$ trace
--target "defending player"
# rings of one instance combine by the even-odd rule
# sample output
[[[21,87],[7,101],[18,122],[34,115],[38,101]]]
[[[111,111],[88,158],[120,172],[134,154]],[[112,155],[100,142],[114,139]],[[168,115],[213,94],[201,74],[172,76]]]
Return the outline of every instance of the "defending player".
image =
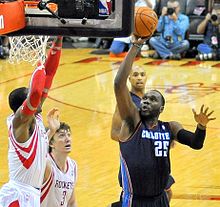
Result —
[[[0,206],[9,207],[40,207],[40,191],[43,181],[46,164],[46,159],[48,152],[48,138],[43,124],[41,115],[40,114],[42,105],[47,95],[50,88],[59,63],[62,45],[62,37],[58,36],[54,41],[45,64],[39,63],[32,75],[29,88],[24,87],[18,88],[12,91],[9,96],[9,105],[13,112],[13,114],[8,117],[7,122],[9,133],[9,148],[8,152],[9,168],[9,182],[2,186],[0,193]]]
[[[72,143],[71,131],[70,126],[63,122],[57,124],[52,126],[52,130],[57,129],[55,134],[53,136],[50,141],[49,148],[49,153],[48,160],[51,164],[52,169],[49,175],[47,180],[42,187],[41,191],[41,207],[77,207],[76,203],[76,199],[74,189],[76,183],[77,177],[77,167],[76,162],[68,157],[68,155],[71,151]]]

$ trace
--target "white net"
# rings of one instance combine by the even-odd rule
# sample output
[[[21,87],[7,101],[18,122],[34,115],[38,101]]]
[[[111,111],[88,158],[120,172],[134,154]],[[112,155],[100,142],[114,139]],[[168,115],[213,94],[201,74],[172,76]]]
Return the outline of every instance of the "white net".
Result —
[[[33,65],[35,65],[40,61],[44,62],[46,57],[47,40],[51,37],[47,36],[37,36],[29,35],[27,36],[13,36],[9,37],[10,44],[9,61],[10,63],[15,64],[21,63],[23,61],[29,62]]]

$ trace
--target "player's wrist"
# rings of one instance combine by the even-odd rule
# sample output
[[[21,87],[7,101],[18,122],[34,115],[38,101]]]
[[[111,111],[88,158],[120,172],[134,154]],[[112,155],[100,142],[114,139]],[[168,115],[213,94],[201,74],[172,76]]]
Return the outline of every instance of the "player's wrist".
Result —
[[[204,130],[206,129],[206,124],[205,126],[199,123],[198,122],[197,126],[199,129]]]
[[[42,93],[42,97],[45,98],[49,97],[48,96],[49,89],[48,88],[44,88]]]
[[[60,36],[56,38],[58,39],[52,44],[52,49],[55,50],[61,50],[62,48],[62,42],[63,38],[64,37]]]
[[[135,47],[139,49],[142,48],[143,44],[133,43],[132,42],[133,47]]]

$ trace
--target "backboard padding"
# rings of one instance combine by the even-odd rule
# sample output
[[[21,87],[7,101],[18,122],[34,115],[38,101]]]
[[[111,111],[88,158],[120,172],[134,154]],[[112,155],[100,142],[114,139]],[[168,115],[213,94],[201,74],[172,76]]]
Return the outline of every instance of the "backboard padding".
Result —
[[[116,0],[115,7],[115,11],[106,19],[87,19],[87,22],[84,26],[82,23],[82,19],[63,18],[68,22],[66,24],[62,24],[58,19],[52,16],[49,12],[45,10],[33,9],[31,8],[26,10],[26,18],[27,24],[25,28],[16,32],[11,33],[8,35],[52,35],[75,36],[103,37],[122,37],[129,36],[133,29],[133,25],[134,5],[133,0]]]

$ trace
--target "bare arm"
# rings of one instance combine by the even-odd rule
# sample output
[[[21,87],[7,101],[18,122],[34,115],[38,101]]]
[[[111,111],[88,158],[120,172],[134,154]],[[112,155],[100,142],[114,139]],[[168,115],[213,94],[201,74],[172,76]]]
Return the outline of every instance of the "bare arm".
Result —
[[[39,106],[45,81],[45,73],[44,66],[40,65],[35,70],[32,75],[30,83],[29,91],[26,99],[16,112],[15,111],[15,116],[13,120],[13,132],[17,141],[22,143],[27,141],[29,138],[29,130],[34,128],[35,124],[34,115],[36,112]]]
[[[119,137],[121,129],[122,123],[122,122],[118,109],[118,108],[116,105],[115,111],[112,118],[111,134],[111,139],[116,140],[114,141],[119,141]]]
[[[68,202],[68,203],[67,207],[77,207],[76,200],[75,191],[73,191],[70,199]]]
[[[118,108],[120,116],[123,121],[123,126],[121,127],[127,127],[126,133],[123,133],[120,138],[121,141],[125,141],[132,133],[140,119],[139,114],[137,109],[134,105],[131,98],[127,85],[127,80],[131,70],[134,60],[139,49],[139,47],[138,46],[143,44],[145,40],[139,38],[138,40],[135,40],[135,45],[132,45],[128,53],[121,64],[115,78],[114,83],[114,89]]]
[[[29,137],[29,130],[32,123],[33,121],[34,123],[34,116],[29,116],[22,113],[21,112],[20,107],[15,114],[15,116],[13,120],[13,131],[16,141],[22,143],[27,141]]]
[[[43,184],[50,178],[52,171],[51,161],[47,158],[47,161],[44,175]]]
[[[48,112],[47,117],[47,121],[49,130],[47,131],[48,139],[50,140],[56,132],[60,127],[59,114],[59,110],[56,108],[54,108]]]
[[[213,111],[209,112],[208,111],[209,108],[204,109],[204,105],[203,104],[198,115],[193,108],[193,110],[194,118],[197,123],[197,127],[194,133],[184,129],[180,123],[176,122],[171,122],[169,123],[173,134],[175,139],[179,142],[183,144],[187,145],[194,149],[202,149],[206,134],[206,127],[207,123],[211,120],[215,120],[215,118],[210,118],[211,114],[212,116]]]
[[[211,14],[209,13],[208,13],[205,18],[199,25],[197,29],[197,33],[202,34],[204,34],[206,29],[206,27],[208,23],[211,18]]]

